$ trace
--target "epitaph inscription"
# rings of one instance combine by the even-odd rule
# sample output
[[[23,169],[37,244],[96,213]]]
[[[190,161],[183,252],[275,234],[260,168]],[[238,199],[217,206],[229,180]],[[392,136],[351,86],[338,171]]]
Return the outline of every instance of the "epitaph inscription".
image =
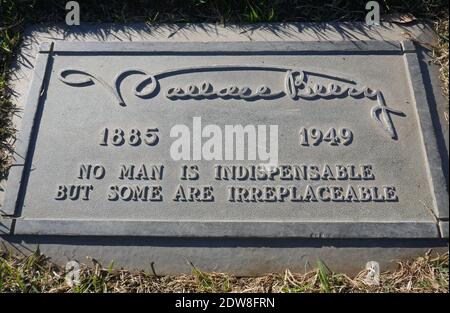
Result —
[[[56,43],[40,52],[45,71],[33,79],[41,83],[42,91],[39,98],[34,98],[31,90],[29,100],[36,110],[27,109],[32,125],[25,124],[27,163],[12,172],[11,185],[17,184],[17,194],[8,194],[9,210],[19,218],[15,229],[16,233],[71,234],[81,227],[80,234],[103,235],[214,236],[383,237],[384,233],[399,237],[437,237],[435,217],[429,209],[435,202],[417,110],[404,49],[400,43],[362,48],[358,53],[343,44],[329,54],[304,51],[304,46],[254,46],[250,43],[223,45],[218,49],[212,46],[185,44],[178,50],[130,45],[85,43],[77,49],[73,44]],[[369,231],[366,225],[378,225],[378,231]]]

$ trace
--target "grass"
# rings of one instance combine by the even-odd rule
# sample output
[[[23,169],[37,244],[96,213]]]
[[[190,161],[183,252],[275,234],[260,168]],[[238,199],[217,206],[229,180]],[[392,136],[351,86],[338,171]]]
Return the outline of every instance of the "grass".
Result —
[[[437,43],[433,48],[434,56],[434,62],[439,65],[440,69],[440,77],[443,83],[442,87],[444,95],[448,98],[449,96],[449,21],[447,15],[447,19],[442,18],[435,22],[435,27],[436,33],[438,38]]]
[[[65,281],[66,274],[65,269],[54,264],[47,258],[38,252],[25,257],[19,257],[0,251],[0,292],[20,292],[25,293],[42,292],[59,293],[63,292],[80,293],[126,292],[206,292],[210,293],[223,292],[305,293],[317,292],[326,293],[402,292],[407,293],[427,292],[432,293],[447,293],[449,289],[448,254],[433,256],[429,253],[416,259],[398,263],[398,268],[394,271],[380,273],[380,285],[374,286],[368,285],[365,281],[367,272],[363,271],[354,277],[332,272],[322,262],[318,262],[317,270],[302,274],[292,273],[287,269],[282,275],[273,273],[258,277],[238,277],[222,273],[206,273],[191,264],[193,273],[189,275],[167,276],[159,276],[143,271],[129,271],[121,269],[115,269],[112,263],[105,269],[96,261],[91,259],[92,265],[81,264],[79,284],[71,287]]]

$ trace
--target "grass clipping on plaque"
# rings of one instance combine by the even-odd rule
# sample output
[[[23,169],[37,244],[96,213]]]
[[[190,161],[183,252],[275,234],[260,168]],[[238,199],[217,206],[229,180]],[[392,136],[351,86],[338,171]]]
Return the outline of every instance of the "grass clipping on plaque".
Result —
[[[237,277],[229,274],[204,272],[191,264],[192,274],[188,275],[166,276],[158,276],[151,272],[139,271],[130,271],[114,268],[114,263],[104,268],[95,259],[89,259],[89,264],[80,264],[80,270],[79,283],[70,287],[66,281],[66,272],[64,268],[52,263],[50,259],[37,252],[27,256],[17,257],[2,251],[0,255],[0,292],[44,292],[55,293],[68,292],[72,293],[125,292],[136,293],[149,292],[154,293],[177,292],[203,292],[207,293],[226,292],[298,293],[404,292],[439,293],[447,293],[449,289],[448,254],[440,255],[429,253],[415,259],[399,262],[396,271],[381,272],[379,285],[368,284],[366,279],[368,271],[362,271],[354,277],[331,272],[324,263],[318,261],[316,270],[305,273],[293,273],[288,270],[281,274],[274,273],[256,277]]]

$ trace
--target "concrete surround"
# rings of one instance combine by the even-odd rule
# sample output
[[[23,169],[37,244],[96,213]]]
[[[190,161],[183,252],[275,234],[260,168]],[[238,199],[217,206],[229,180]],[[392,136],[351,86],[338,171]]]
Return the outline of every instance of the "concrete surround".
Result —
[[[67,29],[59,25],[29,28],[14,67],[16,75],[12,82],[16,104],[24,109],[24,115],[15,120],[19,133],[16,149],[17,157],[5,185],[6,197],[1,207],[0,232],[2,243],[20,253],[29,253],[39,245],[41,251],[60,264],[74,259],[84,262],[87,255],[107,265],[112,259],[118,267],[153,269],[158,275],[191,271],[188,261],[205,271],[222,271],[245,275],[282,271],[287,268],[296,271],[309,270],[320,259],[334,270],[354,273],[364,268],[365,263],[372,260],[380,262],[382,270],[394,266],[396,260],[421,254],[430,249],[441,252],[448,250],[448,127],[445,121],[446,99],[441,95],[436,67],[429,62],[426,47],[412,43],[411,38],[430,43],[432,36],[427,25],[421,24],[406,27],[390,24],[368,29],[363,24],[274,24],[266,25],[221,27],[214,25],[129,25],[125,26],[91,25]],[[393,184],[397,198],[388,199],[367,202],[303,201],[298,211],[299,202],[226,203],[225,192],[230,185],[241,185],[239,181],[214,181],[211,170],[216,163],[251,166],[252,162],[234,161],[171,161],[167,153],[170,145],[169,126],[180,123],[188,125],[196,114],[202,117],[202,124],[280,124],[279,164],[329,164],[366,162],[372,164],[375,179],[361,180],[355,184],[376,185],[381,190]],[[165,165],[165,179],[146,182],[163,186],[164,200],[159,202],[103,201],[108,186],[128,182],[117,179],[119,165],[128,162]],[[154,150],[120,147],[98,147],[96,134],[103,127],[143,128],[146,124],[159,129],[162,140]],[[311,101],[300,96],[292,101],[288,81],[298,68],[305,84],[347,84],[351,81],[362,95],[365,87],[379,91],[375,101],[358,97],[317,96]],[[354,135],[348,146],[330,147],[322,140],[318,146],[303,147],[297,143],[299,126],[321,129],[351,129]],[[180,90],[171,95],[170,87],[188,85],[187,77],[193,77],[189,83],[200,85],[206,79],[213,89],[223,78],[239,85],[246,83],[255,94],[254,99],[245,99],[229,89],[227,95],[216,94],[206,97]],[[170,201],[179,183],[204,186],[214,183],[215,201],[200,203],[175,203]],[[56,185],[77,183],[93,184],[92,198],[87,201],[53,200]],[[78,165],[102,163],[107,170],[104,178],[79,180]],[[177,178],[180,165],[200,164],[198,180],[180,182]],[[151,77],[143,88],[123,71]],[[265,95],[255,93],[262,83],[271,87]],[[254,188],[273,185],[274,181],[253,182]],[[386,107],[399,113],[383,115]],[[340,109],[348,102],[353,112]],[[324,182],[311,183],[317,191]],[[137,86],[133,96],[131,80]],[[148,162],[143,153],[152,153]],[[289,185],[306,183],[289,181]],[[156,80],[157,89],[150,89]]]

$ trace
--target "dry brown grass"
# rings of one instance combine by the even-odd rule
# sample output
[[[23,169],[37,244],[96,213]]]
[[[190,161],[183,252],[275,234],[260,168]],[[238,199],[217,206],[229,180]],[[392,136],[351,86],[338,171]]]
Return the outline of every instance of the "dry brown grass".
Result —
[[[447,15],[447,18],[435,22],[435,29],[438,37],[438,41],[433,50],[435,63],[439,65],[440,69],[440,77],[442,81],[442,86],[444,94],[448,99],[449,95],[449,20]]]
[[[158,276],[142,271],[129,271],[121,269],[104,268],[93,259],[91,266],[81,265],[80,284],[70,288],[65,281],[65,270],[54,264],[44,256],[36,253],[27,257],[16,257],[3,253],[0,259],[0,292],[47,292],[51,293],[72,292],[117,292],[140,293],[195,292],[204,292],[213,293],[218,292],[307,293],[325,292],[342,293],[390,292],[439,293],[445,293],[449,291],[448,254],[440,255],[432,257],[430,253],[416,259],[398,263],[398,270],[382,273],[380,277],[380,284],[376,286],[369,286],[365,281],[367,272],[363,271],[354,277],[350,277],[344,274],[332,273],[322,266],[315,270],[305,274],[293,273],[287,270],[282,274],[269,274],[258,277],[238,277],[222,273],[205,273],[193,267],[192,274],[175,276]]]

